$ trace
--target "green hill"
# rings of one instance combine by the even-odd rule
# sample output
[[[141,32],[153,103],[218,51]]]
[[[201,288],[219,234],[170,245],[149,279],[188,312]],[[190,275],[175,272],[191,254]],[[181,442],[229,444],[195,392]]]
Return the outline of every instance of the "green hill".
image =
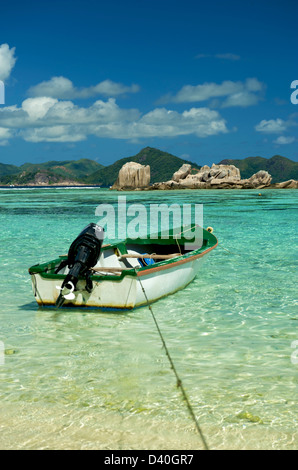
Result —
[[[1,176],[10,175],[15,173],[19,171],[19,167],[18,167],[14,165],[0,163],[0,179],[1,177]]]
[[[65,181],[79,182],[103,166],[93,160],[87,159],[82,159],[75,161],[51,161],[39,164],[25,163],[19,167],[11,165],[0,164],[0,184],[16,184],[23,185],[35,183],[37,178],[42,179],[45,181],[48,180],[48,184],[57,184],[62,183]]]
[[[47,170],[57,175],[69,178],[78,179],[88,176],[104,166],[91,159],[81,159],[76,161],[71,160],[61,161],[51,161],[40,164],[36,164],[26,163],[19,167],[20,172],[26,171],[31,172],[39,171],[43,171]]]
[[[184,163],[190,163],[195,168],[201,168],[196,164],[170,154],[151,147],[146,147],[140,151],[137,155],[130,157],[123,158],[108,166],[100,169],[85,179],[86,182],[90,184],[97,184],[108,187],[114,184],[117,179],[119,171],[125,163],[132,161],[145,165],[150,165],[151,183],[163,181],[166,181],[172,178],[174,172],[178,170]]]
[[[276,155],[268,159],[261,157],[250,157],[243,159],[225,159],[220,162],[220,164],[230,164],[235,166],[240,169],[242,179],[248,178],[260,170],[264,170],[268,172],[272,177],[272,183],[275,183],[285,181],[292,179],[298,180],[298,162],[295,162],[285,157],[278,155]]]

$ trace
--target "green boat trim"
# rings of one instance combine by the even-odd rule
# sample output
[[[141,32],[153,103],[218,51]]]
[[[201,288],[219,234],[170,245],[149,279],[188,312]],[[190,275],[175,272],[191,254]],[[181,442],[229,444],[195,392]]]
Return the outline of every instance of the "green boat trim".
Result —
[[[127,268],[118,274],[109,274],[108,279],[112,281],[120,281],[126,276],[136,277],[146,275],[153,271],[168,269],[178,264],[184,263],[202,256],[216,247],[218,243],[217,238],[209,231],[202,229],[203,234],[202,245],[198,248],[192,251],[187,252],[169,259],[157,261],[153,264],[146,266]],[[128,253],[126,246],[130,245],[144,247],[155,246],[173,246],[176,250],[186,243],[190,243],[189,239],[183,236],[178,240],[173,234],[168,238],[162,238],[165,232],[160,232],[150,238],[142,238],[134,239],[128,238],[123,241],[117,242],[114,244],[107,244],[102,246],[102,252],[112,249],[117,250],[120,256]],[[29,268],[29,275],[37,274],[46,279],[64,280],[66,274],[56,274],[55,271],[61,262],[67,259],[67,255],[63,255],[56,259],[43,263],[34,265]],[[98,282],[102,280],[107,280],[107,275],[101,274],[92,274],[90,279]],[[185,227],[181,227],[181,234],[186,231]],[[186,230],[193,230],[195,227],[193,226]]]

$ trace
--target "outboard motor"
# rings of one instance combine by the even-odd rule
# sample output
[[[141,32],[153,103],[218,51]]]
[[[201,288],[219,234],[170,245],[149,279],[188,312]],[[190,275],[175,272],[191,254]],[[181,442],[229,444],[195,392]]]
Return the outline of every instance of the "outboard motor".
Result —
[[[99,257],[104,237],[104,229],[94,223],[89,223],[72,243],[68,252],[68,258],[60,264],[56,272],[57,272],[67,265],[69,268],[69,272],[64,280],[60,289],[61,291],[56,303],[56,309],[63,305],[65,299],[73,299],[75,295],[71,293],[75,290],[80,275],[86,277],[86,290],[91,293],[92,289],[92,280],[90,279],[91,273],[90,269],[96,264]]]

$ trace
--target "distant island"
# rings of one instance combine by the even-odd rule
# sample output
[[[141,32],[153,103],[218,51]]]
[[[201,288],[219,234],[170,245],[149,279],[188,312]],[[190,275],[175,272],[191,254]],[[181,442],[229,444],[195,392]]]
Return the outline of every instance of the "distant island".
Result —
[[[18,166],[0,163],[0,186],[24,186],[73,185],[98,185],[102,187],[111,187],[117,179],[121,168],[128,162],[132,162],[150,166],[151,184],[171,180],[172,176],[185,164],[190,165],[192,169],[191,173],[196,174],[202,167],[195,163],[151,147],[145,147],[137,154],[133,156],[119,159],[111,165],[105,166],[93,160],[84,158],[79,160],[53,161],[37,164],[28,163]],[[240,170],[242,178],[249,178],[254,174],[262,170],[266,171],[271,175],[273,184],[289,180],[298,180],[298,163],[280,155],[276,155],[268,159],[258,156],[241,159],[224,159],[216,164],[221,165],[233,165]]]
[[[32,186],[33,185],[78,185],[85,184],[85,179],[104,166],[91,159],[81,159],[76,161],[69,160],[65,161],[51,161],[38,164],[26,163],[18,167],[18,166],[0,163],[0,185]]]

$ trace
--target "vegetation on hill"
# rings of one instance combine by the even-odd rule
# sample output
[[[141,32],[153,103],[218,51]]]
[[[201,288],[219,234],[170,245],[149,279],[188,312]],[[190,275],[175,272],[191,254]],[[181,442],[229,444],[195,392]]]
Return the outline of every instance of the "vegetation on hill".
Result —
[[[76,161],[70,160],[72,161],[51,161],[40,164],[36,164],[26,163],[19,167],[20,172],[26,171],[30,172],[41,171],[49,171],[60,176],[68,178],[72,178],[79,179],[88,176],[104,166],[91,159],[81,159]]]
[[[285,181],[292,179],[298,180],[298,162],[295,162],[285,157],[278,155],[276,155],[268,159],[261,157],[250,157],[243,159],[226,159],[221,161],[220,164],[226,164],[235,165],[240,171],[242,179],[248,178],[258,171],[263,170],[267,171],[272,177],[272,183],[275,183]]]
[[[0,169],[0,184],[16,184],[20,185],[33,184],[38,184],[38,181],[44,180],[44,184],[60,184],[66,181],[78,182],[103,167],[102,165],[93,160],[87,159],[82,159],[75,161],[51,161],[39,164],[25,163],[19,167],[12,165],[1,164]]]
[[[76,182],[76,179],[68,178],[68,179],[53,172],[49,170],[32,170],[28,169],[16,174],[3,176],[0,180],[0,184],[19,185],[37,185],[41,184],[48,185],[57,185],[65,183],[65,181],[69,181]]]
[[[20,168],[14,165],[0,163],[0,179],[2,176],[14,174],[18,172]]]
[[[117,179],[119,171],[124,164],[131,161],[150,166],[151,183],[170,180],[175,172],[185,163],[189,163],[196,168],[200,167],[196,164],[151,147],[146,147],[140,151],[137,155],[131,157],[123,158],[110,165],[99,170],[84,180],[90,184],[97,184],[108,187],[114,184]]]

